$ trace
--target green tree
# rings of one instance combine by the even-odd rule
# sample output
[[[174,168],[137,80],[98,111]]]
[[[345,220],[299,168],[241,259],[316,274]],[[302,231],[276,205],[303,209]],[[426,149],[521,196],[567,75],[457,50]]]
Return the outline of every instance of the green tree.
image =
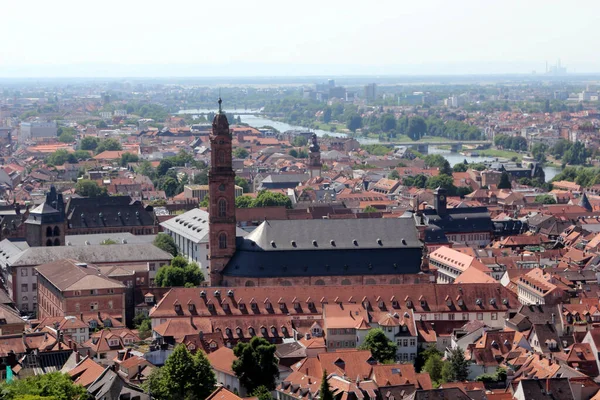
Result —
[[[549,204],[555,204],[557,203],[554,197],[550,195],[544,194],[546,195],[538,195],[535,197],[535,201],[536,203]]]
[[[432,354],[425,362],[423,369],[429,374],[432,381],[439,384],[442,380],[442,372],[444,364],[440,355],[438,354]]]
[[[67,132],[63,132],[58,138],[59,141],[63,143],[72,143],[75,141],[75,137],[71,133]]]
[[[236,198],[235,201],[236,208],[248,208],[252,207],[252,204],[254,200],[251,196],[243,195]]]
[[[157,168],[157,172],[158,176],[163,176],[174,166],[172,161],[169,158],[161,160]]]
[[[293,157],[296,158],[298,158],[298,151],[295,149],[293,148],[289,150],[288,154]]]
[[[191,354],[185,345],[179,344],[174,350],[165,362],[164,366],[160,368],[161,372],[157,373],[149,379],[148,385],[153,397],[162,400],[188,400],[205,399],[213,392],[216,384],[216,378],[209,362],[203,351],[197,351],[195,355]]]
[[[156,175],[156,172],[151,163],[147,160],[143,160],[138,166],[136,172],[140,174],[148,177],[153,180]]]
[[[468,165],[465,165],[464,163],[460,163],[453,166],[453,172],[466,172],[468,168]]]
[[[73,383],[69,375],[58,372],[52,372],[47,374],[33,376],[22,379],[14,380],[10,383],[3,382],[0,386],[0,398],[7,400],[14,400],[30,398],[30,399],[41,398],[51,400],[82,400],[87,399],[87,392],[84,387]]]
[[[254,390],[251,395],[259,400],[272,400],[273,398],[270,391],[264,386],[261,385]]]
[[[96,127],[100,129],[104,129],[108,128],[108,126],[105,121],[101,120],[96,123]]]
[[[178,253],[177,247],[172,237],[165,233],[158,233],[153,242],[155,246],[171,254],[175,257]]]
[[[348,129],[354,133],[355,131],[363,127],[363,120],[361,116],[357,114],[353,114],[348,117],[346,125]]]
[[[252,203],[252,207],[261,207],[280,206],[284,206],[291,209],[292,205],[291,199],[287,196],[281,193],[276,193],[264,190],[259,192],[256,198]]]
[[[79,144],[79,148],[82,150],[94,150],[98,147],[99,139],[95,137],[90,136],[86,136],[81,140]]]
[[[107,196],[107,191],[105,187],[100,187],[95,181],[91,180],[83,179],[79,179],[75,186],[75,192],[79,195],[83,197],[100,197]]]
[[[276,346],[270,343],[263,338],[256,336],[251,339],[249,343],[239,342],[234,349],[234,354],[237,358],[233,363],[232,368],[242,385],[246,388],[247,392],[251,393],[260,386],[264,386],[269,390],[274,390],[276,378],[279,376],[278,364],[275,356]]]
[[[184,286],[193,287],[200,285],[200,283],[204,281],[204,276],[198,264],[194,262],[189,263],[185,257],[180,255],[173,258],[170,265],[160,267],[155,278],[155,284],[160,287],[169,287],[173,286],[180,287]]]
[[[424,160],[427,166],[431,167],[435,167],[439,168],[441,174],[449,175],[451,176],[453,171],[449,163],[442,155],[438,154],[429,155],[425,156]]]
[[[328,377],[327,370],[323,370],[322,380],[319,391],[319,399],[322,400],[334,400],[334,397],[328,381]]]
[[[242,187],[243,193],[249,193],[250,191],[250,186],[247,180],[239,176],[236,176],[235,179],[235,185]]]
[[[308,157],[308,152],[306,150],[302,149],[301,148],[298,152],[298,158],[303,159],[309,158]]]
[[[449,367],[450,375],[446,381],[464,381],[467,379],[469,372],[469,363],[466,359],[462,348],[458,347],[457,348],[450,350],[450,354],[447,358],[446,363],[451,366]]]
[[[369,213],[380,212],[380,210],[379,210],[374,207],[370,205],[366,207],[365,207],[363,211],[365,213]]]
[[[152,334],[152,327],[150,318],[147,318],[139,325],[138,330],[138,336],[143,340],[151,336]]]
[[[499,188],[497,189],[512,189],[512,184],[511,186],[510,178],[507,172],[505,171],[503,171],[501,175],[499,183],[497,187]]]
[[[249,154],[248,150],[245,150],[247,149],[241,147],[237,147],[233,152],[234,157],[236,158],[245,159]]]
[[[193,181],[194,184],[200,185],[204,185],[208,184],[208,175],[206,170],[203,170],[196,174],[194,174]]]
[[[292,141],[292,145],[295,147],[302,147],[307,145],[308,141],[308,140],[305,136],[299,135],[297,136],[295,136]]]
[[[126,152],[121,155],[120,164],[122,167],[126,167],[129,163],[134,163],[139,161],[139,157],[135,154],[130,153]]]
[[[425,349],[420,349],[417,354],[414,364],[415,371],[419,372],[423,372],[424,364],[431,356],[436,354],[442,357],[443,353],[438,350],[435,346],[431,345]]]
[[[115,139],[111,138],[106,138],[108,139],[101,140],[98,144],[95,150],[97,154],[101,153],[105,151],[118,151],[122,150],[122,146],[121,146],[120,142]]]
[[[388,176],[389,179],[399,180],[400,178],[400,176],[397,170],[393,169]]]
[[[159,190],[164,190],[167,197],[172,197],[178,194],[177,192],[179,187],[179,183],[176,178],[169,176],[165,176],[159,180],[157,186]]]
[[[396,357],[397,345],[386,337],[384,332],[380,327],[375,329],[371,329],[367,334],[364,343],[359,347],[362,349],[369,350],[374,358],[379,362],[394,361]]]
[[[51,165],[58,166],[62,165],[71,159],[69,158],[74,156],[64,149],[60,149],[50,154],[46,159],[46,163]],[[77,162],[76,160],[75,158],[75,162]]]

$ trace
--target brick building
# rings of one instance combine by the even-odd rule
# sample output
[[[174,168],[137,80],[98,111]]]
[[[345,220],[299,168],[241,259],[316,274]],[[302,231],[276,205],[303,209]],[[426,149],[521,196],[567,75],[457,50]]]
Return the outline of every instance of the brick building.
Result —
[[[105,312],[118,319],[124,320],[126,312],[125,303],[126,286],[121,283],[102,274],[97,267],[90,264],[81,263],[70,259],[64,259],[45,264],[37,267],[38,277],[38,318],[71,315],[78,315],[83,312]]]

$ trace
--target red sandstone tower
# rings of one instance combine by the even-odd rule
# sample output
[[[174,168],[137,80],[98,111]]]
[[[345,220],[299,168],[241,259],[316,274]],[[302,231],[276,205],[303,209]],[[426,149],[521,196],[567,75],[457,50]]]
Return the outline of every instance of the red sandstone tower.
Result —
[[[219,112],[215,115],[212,125],[212,132],[210,136],[211,148],[211,164],[208,176],[209,180],[209,252],[210,263],[209,282],[212,286],[220,285],[222,280],[222,271],[235,252],[236,244],[235,192],[235,174],[232,167],[232,139],[227,118],[221,107],[222,101],[219,97]]]

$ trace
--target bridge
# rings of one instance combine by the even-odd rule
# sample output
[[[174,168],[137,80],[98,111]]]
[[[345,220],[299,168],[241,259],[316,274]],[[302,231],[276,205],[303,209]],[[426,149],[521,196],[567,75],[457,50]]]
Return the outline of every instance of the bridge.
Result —
[[[414,148],[418,151],[422,153],[427,153],[429,146],[451,146],[451,151],[456,152],[462,149],[463,146],[473,146],[476,148],[485,148],[491,146],[493,142],[488,140],[463,140],[441,141],[437,141],[433,140],[431,141],[425,141],[421,142],[417,141],[395,142],[387,142],[384,144],[389,144],[395,146],[402,146]]]
[[[239,115],[254,115],[268,117],[284,117],[286,113],[266,112],[258,110],[243,110],[223,110],[226,114]],[[206,115],[213,114],[217,112],[214,110],[181,110],[177,113],[180,114]]]

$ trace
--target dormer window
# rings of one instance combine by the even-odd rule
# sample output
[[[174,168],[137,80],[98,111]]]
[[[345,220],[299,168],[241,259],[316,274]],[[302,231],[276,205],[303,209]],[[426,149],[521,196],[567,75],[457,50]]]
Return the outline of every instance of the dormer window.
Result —
[[[245,304],[243,303],[239,303],[238,306],[240,310],[244,310],[245,308]]]
[[[308,305],[309,308],[312,309],[315,307],[314,304],[314,302],[309,302]]]
[[[300,304],[299,302],[295,302],[293,305],[296,310],[300,309]]]
[[[409,308],[413,307],[412,306],[412,302],[413,301],[409,300],[406,302],[406,306]]]
[[[236,327],[236,333],[238,336],[242,336],[242,329],[238,327],[237,329]]]
[[[231,336],[231,332],[232,333],[230,328],[226,328],[226,331],[225,332],[227,336]]]
[[[392,300],[392,307],[397,308],[398,306],[398,301],[394,300],[393,302]]]
[[[496,303],[496,302],[495,298],[491,298],[489,302],[490,302],[490,305],[495,305]]]
[[[180,312],[181,310],[181,305],[179,304],[175,304],[175,310],[176,312]]]
[[[249,331],[250,336],[255,336],[255,331],[253,327],[251,327],[250,326]]]
[[[479,306],[482,304],[482,300],[479,298],[477,298],[476,301],[476,305],[480,305]]]
[[[271,327],[271,334],[275,336],[277,333],[277,331],[275,327]]]
[[[148,303],[153,303],[154,301],[154,296],[146,296],[145,298],[145,302]]]
[[[451,300],[447,300],[446,304],[447,304],[448,307],[451,307],[452,305],[452,301]]]
[[[261,327],[261,334],[264,336],[268,335],[267,334],[267,329],[265,327]]]
[[[425,300],[421,300],[420,302],[420,306],[423,307],[427,306],[426,305],[426,301]]]
[[[195,310],[195,305],[193,304],[188,304],[188,309],[191,313],[192,312]]]
[[[255,310],[258,308],[257,303],[253,302],[251,303],[251,307],[254,311]]]
[[[380,309],[384,308],[384,303],[383,301],[379,301],[378,304],[378,306]]]
[[[208,310],[210,311],[214,311],[214,304],[210,303],[208,305]]]
[[[228,303],[224,303],[222,306],[223,310],[225,311],[229,311],[229,305]]]
[[[270,310],[271,308],[272,310],[272,306],[270,302],[266,302],[265,305],[266,308]]]
[[[464,301],[461,299],[458,300],[458,304],[460,307],[464,306]]]
[[[286,304],[282,302],[282,303],[279,304],[280,311],[281,310],[285,310],[286,306]]]

